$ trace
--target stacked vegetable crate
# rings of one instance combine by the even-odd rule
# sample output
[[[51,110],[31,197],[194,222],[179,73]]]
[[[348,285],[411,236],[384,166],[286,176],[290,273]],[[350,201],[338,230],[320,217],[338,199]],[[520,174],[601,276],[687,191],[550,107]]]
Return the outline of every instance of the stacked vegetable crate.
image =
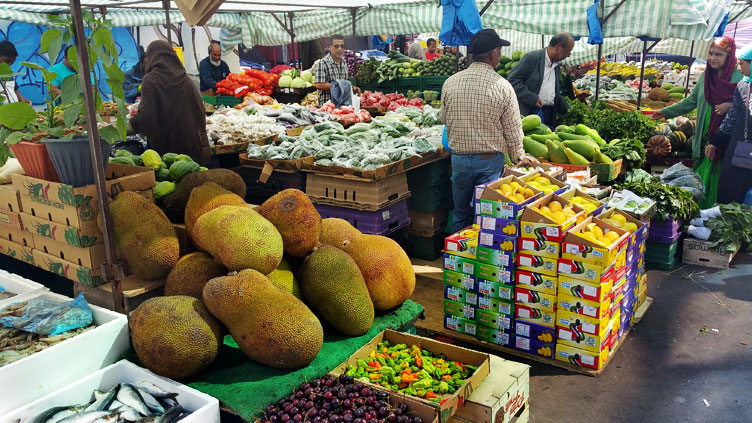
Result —
[[[408,226],[410,222],[407,202],[410,195],[406,176],[404,172],[379,180],[368,180],[337,175],[310,173],[307,176],[305,192],[311,199],[322,218],[340,218],[347,221],[362,233],[381,235],[388,235]]]
[[[651,220],[648,236],[645,254],[645,261],[647,266],[652,268],[664,270],[671,270],[679,259],[676,254],[681,251],[680,244],[683,232],[682,229],[682,219],[677,220],[672,218],[662,222]]]
[[[271,174],[265,174],[261,168],[256,168],[244,166],[237,169],[237,173],[242,177],[246,185],[246,201],[251,204],[255,204],[259,205],[280,191],[291,188],[298,189],[305,192],[306,180],[306,174],[296,170],[293,171],[278,169],[273,170]]]
[[[411,195],[408,201],[408,211],[411,221],[410,226],[407,230],[410,257],[428,260],[433,260],[440,256],[444,243],[446,222],[447,223],[452,202],[452,196],[449,163],[449,158],[407,171],[407,182]]]

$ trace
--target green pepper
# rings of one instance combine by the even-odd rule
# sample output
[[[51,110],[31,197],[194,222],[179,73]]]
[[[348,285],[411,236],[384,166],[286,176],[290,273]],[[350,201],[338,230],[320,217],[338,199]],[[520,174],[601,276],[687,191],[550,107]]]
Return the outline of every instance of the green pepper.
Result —
[[[421,397],[425,397],[426,391],[424,390],[418,390],[417,393],[417,395]]]
[[[357,367],[353,368],[351,367],[345,374],[348,376],[352,376],[354,377],[357,373]]]
[[[442,400],[441,399],[437,397],[434,397],[427,399],[432,402],[438,403]]]
[[[358,367],[362,367],[364,368],[368,367],[368,363],[361,359],[360,359],[356,361]]]
[[[398,355],[398,359],[401,361],[411,361],[411,356],[407,353],[403,352]]]
[[[397,367],[397,365],[393,359],[391,358],[387,358],[386,360],[386,364],[390,367]]]
[[[433,373],[435,370],[435,366],[428,361],[424,359],[422,368],[428,372],[429,373]]]
[[[432,385],[433,380],[429,378],[425,378],[411,384],[413,388],[420,390],[425,390],[429,389]]]
[[[382,357],[378,357],[377,359],[379,363],[381,363],[382,366],[386,366],[387,364],[386,365],[386,360]]]
[[[438,384],[438,391],[441,393],[447,393],[449,389],[449,384],[443,381]]]
[[[381,367],[383,368],[379,369],[379,373],[383,375],[383,377],[388,379],[389,381],[393,381],[396,375],[394,370],[390,367]]]
[[[418,393],[415,388],[411,387],[407,387],[409,388],[405,388],[402,392],[408,395],[418,396]]]

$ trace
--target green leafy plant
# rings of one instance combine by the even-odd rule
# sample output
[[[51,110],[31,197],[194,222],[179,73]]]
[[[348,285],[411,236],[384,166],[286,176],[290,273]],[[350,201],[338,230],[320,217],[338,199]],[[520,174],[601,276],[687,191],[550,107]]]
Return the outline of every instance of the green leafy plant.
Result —
[[[664,222],[669,219],[682,219],[686,222],[699,215],[699,209],[693,198],[693,195],[688,191],[678,187],[661,183],[659,179],[652,177],[649,181],[643,180],[622,183],[615,185],[615,188],[621,190],[626,189],[642,197],[651,199],[655,201],[657,206],[655,218],[658,222]]]
[[[723,247],[727,253],[733,253],[737,251],[743,243],[749,244],[752,240],[752,207],[734,202],[733,203],[720,205],[721,215],[720,217],[708,219],[703,224],[711,230],[710,240],[714,243],[710,247]]]

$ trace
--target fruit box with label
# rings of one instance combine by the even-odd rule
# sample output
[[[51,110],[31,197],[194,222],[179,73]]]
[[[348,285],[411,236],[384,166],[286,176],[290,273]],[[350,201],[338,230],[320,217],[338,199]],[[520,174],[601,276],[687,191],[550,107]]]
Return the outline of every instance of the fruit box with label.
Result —
[[[445,238],[445,253],[460,257],[468,258],[474,260],[476,259],[476,252],[478,244],[478,228],[474,225],[462,230]]]
[[[11,184],[2,184],[0,187],[0,209],[8,211],[17,213],[21,211],[20,206],[19,193],[17,188]]]
[[[505,252],[490,248],[479,246],[477,250],[477,261],[481,263],[503,267],[512,270],[515,266],[515,255],[512,253]]]
[[[36,262],[34,256],[34,250],[31,246],[27,246],[4,239],[0,239],[0,252],[5,255],[35,266]]]
[[[89,247],[83,248],[76,247],[34,234],[34,244],[36,249],[53,256],[58,257],[72,263],[91,269],[99,269],[106,260],[104,244],[100,244]]]
[[[556,328],[528,322],[520,320],[514,322],[514,332],[516,336],[520,336],[528,338],[532,338],[542,342],[556,343]]]
[[[556,323],[556,312],[552,312],[535,307],[516,304],[515,307],[515,322],[520,320],[527,322],[554,328]]]
[[[612,289],[614,285],[613,281],[609,281],[601,283],[590,282],[574,278],[564,275],[559,275],[558,280],[558,295],[568,295],[574,297],[598,302],[603,301],[610,297]]]
[[[519,177],[519,179],[527,183],[535,189],[542,191],[544,196],[549,194],[547,193],[561,194],[569,189],[568,185],[545,173],[537,172],[533,172]],[[546,189],[544,190],[543,186],[550,186],[554,190]]]
[[[445,253],[443,259],[443,263],[444,269],[465,274],[472,275],[476,275],[477,271],[478,263],[473,259],[451,255]]]
[[[480,214],[484,216],[497,217],[509,219],[519,219],[525,207],[535,201],[542,193],[542,192],[531,187],[515,176],[509,176],[500,179],[492,183],[485,187],[480,198]],[[512,183],[516,183],[515,187],[519,187],[523,190],[528,189],[532,192],[532,196],[522,201],[512,199],[498,191],[503,185],[512,186]]]
[[[527,254],[519,254],[517,257],[517,268],[520,270],[529,271],[549,276],[557,276],[557,261],[556,259],[540,257]]]
[[[512,301],[502,300],[496,298],[492,298],[484,296],[480,296],[478,299],[477,312],[484,310],[493,313],[512,316],[514,315],[514,311],[515,305]]]
[[[610,316],[614,304],[609,296],[604,302],[595,302],[560,294],[558,298],[558,309],[567,311],[581,316],[595,319],[599,319]]]
[[[558,194],[563,198],[567,199],[569,201],[581,206],[585,211],[585,216],[597,216],[604,210],[605,206],[603,202],[584,192],[577,188],[571,188],[564,193]],[[584,202],[589,202],[592,206],[586,206],[582,204]],[[581,199],[574,199],[578,197]]]
[[[600,319],[596,319],[580,315],[561,308],[557,310],[555,320],[556,326],[561,327],[568,328],[572,330],[593,335],[600,335],[606,332],[611,318],[617,317],[613,315],[609,315],[605,316]],[[617,308],[613,311],[620,316],[620,309]]]
[[[538,291],[515,287],[515,303],[520,305],[531,306],[544,310],[552,312],[556,310],[557,297],[554,295],[542,293]]]
[[[481,229],[478,236],[478,246],[507,253],[513,256],[517,249],[517,237],[493,233],[494,232],[488,232]]]
[[[475,321],[476,319],[476,307],[467,304],[461,303],[455,301],[444,299],[444,313],[464,318],[468,320]]]
[[[563,258],[558,260],[558,273],[564,275],[568,275],[575,278],[593,282],[606,282],[610,280],[613,280],[617,272],[616,262],[609,267],[605,268],[600,266],[575,260],[565,259]],[[621,270],[625,270],[622,263]],[[623,251],[622,254],[625,258],[626,256]]]
[[[98,228],[82,229],[57,223],[44,218],[36,217],[26,213],[21,213],[21,218],[25,230],[36,235],[49,238],[55,241],[75,247],[83,248],[92,246],[103,243],[103,236],[101,232]]]
[[[556,353],[555,358],[560,361],[579,366],[596,370],[600,370],[605,364],[609,356],[610,351],[609,347],[598,353],[591,352],[578,348],[558,343],[557,344]]]
[[[22,229],[17,229],[7,226],[0,225],[0,238],[31,248],[35,248],[34,241],[34,235]]]
[[[508,315],[480,309],[476,309],[476,325],[498,329],[506,333],[513,333],[513,315]],[[511,308],[513,311],[514,307],[512,304]]]
[[[438,411],[440,423],[446,422],[457,410],[468,396],[483,382],[490,372],[489,355],[427,338],[390,330],[386,330],[377,335],[369,342],[354,353],[345,361],[332,370],[332,374],[344,374],[350,365],[356,365],[357,360],[368,357],[377,347],[380,342],[387,341],[393,345],[401,344],[412,345],[418,345],[434,354],[443,354],[447,360],[456,361],[466,365],[476,366],[477,368],[471,376],[467,378],[454,394],[443,394],[439,403],[430,401],[417,397],[410,397],[414,400],[434,408]],[[385,388],[379,388],[384,390],[391,391]]]
[[[580,217],[584,217],[585,210],[578,206],[555,194],[550,194],[527,205],[524,210],[520,218],[521,224],[521,236],[527,238],[544,239],[549,241],[558,242],[562,241],[566,232],[575,225]],[[567,215],[564,210],[570,203],[573,214]],[[555,210],[550,209],[549,205],[559,203]],[[553,220],[557,216],[559,220]],[[550,216],[543,214],[547,212]]]
[[[528,403],[529,397],[529,378],[530,366],[512,361],[506,360],[494,355],[490,355],[490,374],[486,379],[465,401],[462,407],[458,408],[455,417],[460,419],[464,422],[483,423],[510,423]],[[524,420],[516,420],[521,423]]]
[[[520,254],[527,254],[547,258],[557,259],[560,257],[561,243],[550,241],[544,239],[524,238],[519,238],[518,246]]]
[[[626,248],[630,236],[628,232],[593,217],[588,217],[573,228],[565,235],[561,258],[592,264],[597,266],[606,267],[615,261],[617,256],[622,252],[626,255]]]
[[[461,303],[468,304],[473,306],[477,306],[478,298],[478,294],[473,291],[466,291],[466,290],[447,285],[444,285],[444,298],[450,300]]]
[[[557,291],[557,277],[545,275],[521,270],[516,272],[515,279],[515,287],[520,288],[531,289],[545,294],[556,295]]]
[[[444,318],[444,328],[461,333],[467,334],[472,336],[476,336],[476,324],[474,321],[460,317],[449,314],[446,314]]]
[[[105,282],[100,268],[92,269],[64,260],[59,257],[48,254],[40,250],[33,249],[34,264],[38,267],[56,274],[60,276],[80,283],[90,287],[97,287]]]
[[[627,248],[633,248],[647,238],[648,223],[639,220],[626,213],[614,208],[606,209],[595,217],[602,221],[606,221],[606,219],[613,220],[613,215],[619,215],[623,217],[625,222],[623,226],[629,223],[633,223],[637,229],[631,232]],[[620,229],[626,230],[628,233],[631,228],[621,227]]]
[[[494,265],[478,263],[476,269],[475,277],[479,279],[483,279],[487,281],[496,282],[508,285],[514,285],[514,270],[512,270]]]
[[[514,289],[512,286],[484,280],[480,279],[478,282],[477,293],[486,297],[505,300],[511,302],[513,301],[513,293]]]
[[[443,272],[443,278],[444,284],[470,291],[477,291],[477,282],[475,277],[471,275],[461,273],[448,270],[445,269]]]
[[[540,341],[539,339],[523,337],[515,333],[514,338],[514,348],[527,353],[550,359],[554,359],[554,355],[556,346],[555,342]]]
[[[511,346],[513,341],[513,335],[510,333],[499,330],[499,329],[482,326],[477,326],[476,331],[476,338],[498,345],[507,346]]]
[[[519,220],[500,218],[501,217],[480,216],[480,229],[485,232],[510,236],[520,236]]]

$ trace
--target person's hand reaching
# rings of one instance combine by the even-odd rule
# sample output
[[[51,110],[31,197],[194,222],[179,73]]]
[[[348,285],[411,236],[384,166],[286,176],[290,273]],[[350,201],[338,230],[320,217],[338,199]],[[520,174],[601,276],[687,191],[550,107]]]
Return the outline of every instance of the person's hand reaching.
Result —
[[[542,100],[539,98],[536,103],[535,106],[537,108],[542,108]]]

